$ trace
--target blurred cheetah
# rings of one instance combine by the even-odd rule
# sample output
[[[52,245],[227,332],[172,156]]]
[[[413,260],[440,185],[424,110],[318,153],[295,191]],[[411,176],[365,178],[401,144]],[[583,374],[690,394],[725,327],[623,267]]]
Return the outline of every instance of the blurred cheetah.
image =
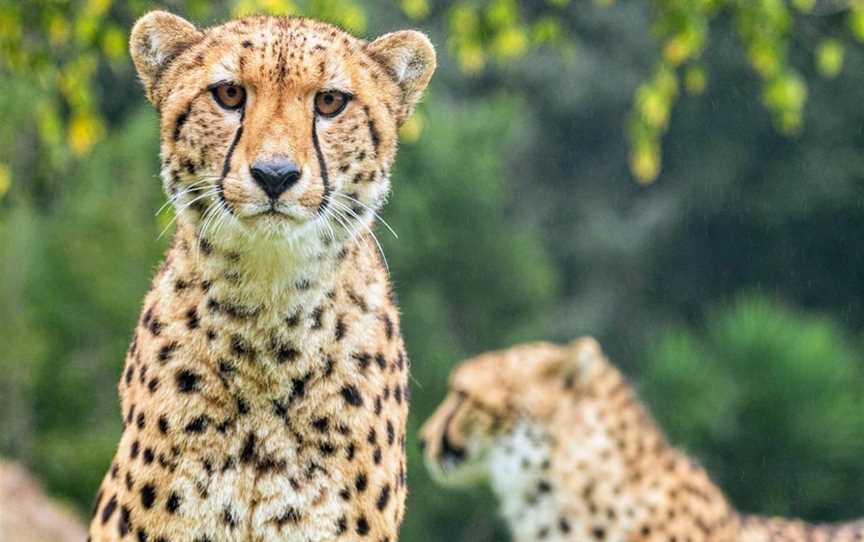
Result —
[[[434,476],[445,485],[467,485],[488,480],[501,502],[501,511],[517,541],[643,541],[682,542],[855,541],[864,539],[864,523],[815,526],[796,520],[739,515],[701,467],[670,445],[621,373],[605,359],[597,342],[586,337],[567,346],[539,343],[520,345],[507,350],[487,353],[465,362],[451,374],[450,393],[422,429],[427,465]]]
[[[254,16],[203,30],[172,14],[156,11],[141,17],[131,33],[130,51],[148,97],[161,115],[162,182],[178,218],[175,238],[145,300],[119,385],[125,424],[118,451],[97,495],[89,533],[92,541],[187,542],[364,540],[394,542],[403,516],[406,474],[404,449],[408,365],[391,288],[370,228],[390,189],[389,171],[396,153],[398,127],[411,114],[435,67],[435,52],[425,35],[411,31],[395,32],[368,43],[327,24],[300,18]]]

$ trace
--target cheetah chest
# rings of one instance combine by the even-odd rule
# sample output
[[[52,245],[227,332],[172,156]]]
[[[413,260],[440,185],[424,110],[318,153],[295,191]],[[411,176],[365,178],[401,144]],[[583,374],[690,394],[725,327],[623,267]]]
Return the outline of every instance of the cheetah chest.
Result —
[[[239,422],[223,446],[215,445],[178,464],[172,484],[172,492],[183,496],[183,503],[202,524],[217,528],[216,539],[245,540],[315,541],[333,539],[338,531],[340,518],[346,514],[345,501],[339,498],[337,488],[345,486],[344,471],[335,457],[324,455],[316,445],[286,434],[286,429],[251,414],[247,421]]]
[[[368,397],[358,390],[356,396],[345,397],[341,392],[322,393],[323,400],[288,405],[275,400],[250,400],[243,408],[246,413],[226,427],[211,427],[214,437],[224,430],[222,437],[194,447],[179,456],[171,481],[171,495],[180,495],[184,507],[197,524],[210,526],[209,538],[223,540],[273,540],[306,541],[330,540],[350,530],[360,534],[369,532],[373,524],[383,525],[386,530],[396,525],[400,507],[394,504],[404,485],[404,458],[401,437],[404,432],[404,410],[382,415],[384,396],[393,401],[393,393],[382,390]]]

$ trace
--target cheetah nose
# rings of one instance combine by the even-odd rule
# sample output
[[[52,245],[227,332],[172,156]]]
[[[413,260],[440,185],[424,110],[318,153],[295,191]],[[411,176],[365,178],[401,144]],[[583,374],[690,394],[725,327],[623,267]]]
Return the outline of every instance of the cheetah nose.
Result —
[[[271,160],[260,160],[255,162],[250,168],[250,172],[252,177],[255,181],[270,198],[274,200],[296,183],[301,178],[301,172],[298,166],[293,162],[286,159],[273,159]]]

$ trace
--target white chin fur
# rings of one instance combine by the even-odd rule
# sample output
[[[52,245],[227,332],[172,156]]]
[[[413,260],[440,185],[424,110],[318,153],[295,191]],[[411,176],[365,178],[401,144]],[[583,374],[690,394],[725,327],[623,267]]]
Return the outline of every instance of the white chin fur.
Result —
[[[466,488],[483,484],[488,480],[488,471],[485,460],[475,460],[471,458],[457,464],[449,463],[445,460],[443,464],[436,461],[427,459],[427,468],[434,480],[438,483],[444,486],[454,488]]]

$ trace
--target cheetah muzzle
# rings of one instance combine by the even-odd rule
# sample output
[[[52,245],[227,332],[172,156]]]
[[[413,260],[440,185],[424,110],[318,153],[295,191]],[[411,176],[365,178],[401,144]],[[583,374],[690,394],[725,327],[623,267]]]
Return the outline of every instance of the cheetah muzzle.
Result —
[[[89,540],[154,542],[362,540],[396,542],[404,511],[406,472],[404,446],[408,396],[408,365],[388,276],[371,231],[376,217],[390,190],[390,169],[396,153],[398,127],[409,117],[435,69],[435,53],[426,36],[412,31],[394,32],[368,43],[327,24],[303,18],[253,16],[203,30],[170,13],[154,11],[141,18],[131,32],[130,51],[149,101],[157,108],[161,122],[161,178],[176,217],[176,235],[145,299],[119,384],[124,427],[116,455],[96,497]]]

